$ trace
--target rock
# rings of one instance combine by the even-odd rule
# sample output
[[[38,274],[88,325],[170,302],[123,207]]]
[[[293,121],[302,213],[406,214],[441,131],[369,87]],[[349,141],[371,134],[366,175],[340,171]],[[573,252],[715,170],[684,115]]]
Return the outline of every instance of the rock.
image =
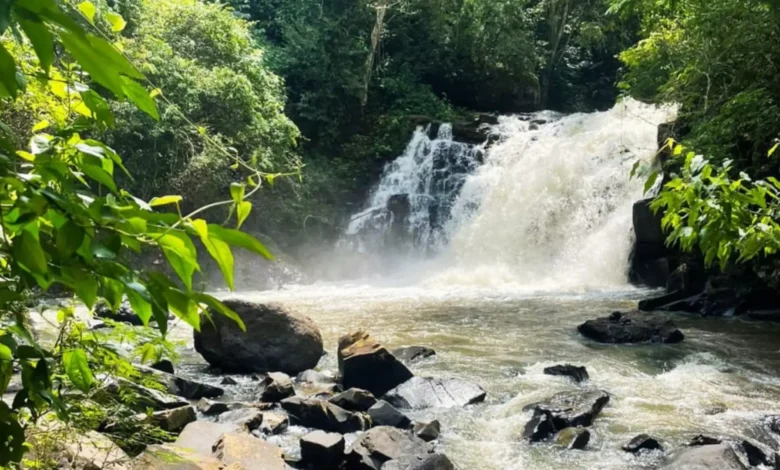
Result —
[[[744,466],[739,459],[732,447],[727,444],[717,444],[715,445],[710,445],[685,448],[675,453],[667,459],[666,464],[660,468],[671,470],[745,470]]]
[[[283,458],[282,450],[277,446],[247,434],[235,433],[229,433],[221,436],[213,448],[214,455],[229,468],[239,468],[247,470],[286,470],[287,466]]]
[[[219,460],[211,455],[211,447],[208,448],[208,453],[196,452],[195,450],[170,444],[149,446],[144,453],[135,460],[134,465],[134,469],[139,470],[223,470],[224,466]]]
[[[337,382],[336,378],[330,375],[310,369],[300,373],[296,376],[296,381],[300,383],[316,383],[331,384]]]
[[[283,373],[270,373],[259,383],[262,390],[259,397],[260,401],[269,403],[278,402],[284,399],[295,395],[293,384],[289,376]]]
[[[106,436],[94,431],[88,431],[87,433],[73,436],[74,440],[63,445],[61,455],[67,461],[71,468],[86,469],[125,470],[130,468],[131,459],[119,446]]]
[[[524,411],[532,410],[535,416],[546,415],[553,420],[555,429],[562,429],[567,427],[590,426],[601,411],[610,400],[609,394],[603,391],[592,391],[588,392],[563,392],[555,395],[545,401],[525,406]]]
[[[406,409],[441,408],[461,407],[484,401],[487,393],[478,385],[451,378],[445,379],[414,377],[404,383],[391,390],[384,396],[384,400],[397,408]]]
[[[759,446],[747,440],[741,440],[743,441],[739,444],[740,448],[744,453],[747,458],[749,465],[755,467],[755,466],[766,465],[768,466],[773,465],[774,459],[773,455],[771,460],[766,451],[765,451]]]
[[[352,388],[329,399],[330,402],[348,411],[361,412],[366,412],[378,402],[374,395],[367,391],[355,388]]]
[[[142,414],[138,416],[139,420],[145,422],[152,423],[164,430],[173,433],[177,433],[183,430],[189,424],[196,421],[197,417],[194,409],[191,405],[179,408],[155,412],[150,415],[146,415]]]
[[[562,430],[557,434],[556,439],[557,444],[565,447],[571,450],[581,450],[585,449],[589,442],[591,437],[590,431],[581,427],[576,428],[566,428]]]
[[[229,411],[229,404],[221,402],[217,402],[204,398],[202,398],[196,405],[197,410],[205,415],[210,416],[218,415],[225,412]]]
[[[227,423],[250,432],[260,428],[263,421],[263,414],[260,410],[249,408],[244,408],[230,411],[220,414],[217,420],[220,423]]]
[[[395,349],[391,352],[396,358],[404,362],[409,363],[424,359],[436,355],[436,351],[430,348],[419,346],[409,346]]]
[[[585,337],[601,343],[621,344],[628,343],[678,343],[684,339],[683,333],[677,328],[673,322],[660,315],[656,315],[637,312],[625,313],[615,312],[610,316],[588,321],[578,326],[578,331]]]
[[[387,462],[382,466],[382,470],[455,470],[455,466],[445,454],[431,454],[422,456],[411,456],[403,457],[399,460],[392,460]]]
[[[714,445],[721,444],[722,440],[721,439],[708,436],[704,435],[698,435],[686,444],[688,446],[693,447],[697,446]]]
[[[150,366],[153,370],[154,369],[170,374],[175,374],[174,364],[169,360],[162,360],[157,362]]]
[[[534,415],[524,428],[523,437],[530,442],[540,442],[547,439],[553,435],[557,430],[552,417],[548,414],[540,413],[535,415]]]
[[[106,399],[112,402],[118,399],[120,394],[131,393],[134,395],[135,399],[134,405],[138,411],[151,409],[155,411],[178,408],[189,405],[189,402],[178,397],[156,390],[144,387],[131,381],[120,378],[113,378],[107,381],[106,385],[95,393],[94,398],[96,402],[100,403]]]
[[[411,371],[399,361],[383,346],[363,331],[340,337],[338,349],[338,361],[342,384],[346,388],[358,388],[366,390],[372,393],[376,396],[380,396],[413,377]]]
[[[265,412],[263,415],[263,420],[259,430],[263,435],[277,435],[283,433],[289,426],[289,419],[286,414],[279,412]]]
[[[354,441],[346,452],[347,466],[350,470],[379,470],[387,462],[391,460],[398,460],[406,456],[425,456],[429,454],[429,448],[426,442],[394,427],[379,426],[371,429]]]
[[[95,304],[94,311],[96,317],[111,320],[117,322],[125,323],[136,326],[142,326],[143,324],[142,320],[138,316],[132,308],[129,302],[125,300],[120,305],[116,312],[112,311],[112,310],[105,301],[100,301]]]
[[[331,432],[337,432],[343,434],[365,430],[369,424],[366,416],[361,414],[347,411],[327,401],[311,399],[305,399],[298,397],[292,397],[282,401],[281,406],[289,415],[294,424],[298,424],[304,426]]]
[[[663,446],[655,439],[645,434],[640,434],[632,439],[630,442],[622,446],[622,449],[627,452],[636,454],[642,451],[649,451],[658,450],[663,451]]]
[[[142,366],[136,366],[141,372],[152,376],[167,388],[168,393],[192,400],[198,400],[202,398],[216,398],[224,395],[224,389],[206,384],[187,379],[151,368]]]
[[[569,377],[578,383],[589,379],[589,375],[585,367],[580,367],[568,364],[560,365],[544,368],[544,374],[554,376],[564,376]]]
[[[208,456],[212,456],[212,449],[221,435],[228,433],[238,432],[242,429],[235,424],[229,423],[218,423],[207,421],[196,421],[187,425],[177,439],[175,443],[177,447],[188,449]]]
[[[767,416],[764,420],[769,430],[777,434],[780,434],[780,415],[774,415],[772,416]]]
[[[300,439],[301,457],[302,464],[314,465],[316,468],[325,470],[330,469],[337,469],[345,459],[345,441],[343,435],[336,433],[328,433],[321,431],[315,431],[306,435]]]
[[[316,366],[323,352],[322,338],[318,328],[309,318],[287,310],[280,306],[271,304],[266,305],[239,299],[229,299],[222,302],[228,307],[235,311],[242,319],[246,327],[246,333],[242,332],[233,320],[219,314],[212,315],[213,323],[204,321],[200,332],[194,334],[195,348],[209,364],[229,373],[241,373],[282,371],[287,374],[296,374]]]
[[[441,431],[441,425],[438,420],[434,420],[427,423],[415,423],[413,427],[413,431],[414,435],[427,442],[431,442],[438,439]]]
[[[234,379],[230,377],[225,377],[221,382],[222,385],[238,385],[238,382]]]
[[[388,403],[382,400],[380,400],[367,411],[373,426],[390,426],[408,430],[411,426],[411,420],[405,415]]]

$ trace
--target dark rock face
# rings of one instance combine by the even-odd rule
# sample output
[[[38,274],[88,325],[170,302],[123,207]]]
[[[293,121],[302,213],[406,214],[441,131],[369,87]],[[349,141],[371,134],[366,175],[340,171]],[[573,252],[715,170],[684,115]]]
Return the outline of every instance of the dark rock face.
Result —
[[[772,466],[774,461],[774,455],[771,459],[764,450],[759,446],[747,440],[743,440],[739,445],[740,448],[744,453],[747,458],[749,465],[754,467],[762,465]]]
[[[117,311],[113,312],[109,306],[104,302],[98,302],[94,308],[95,317],[112,320],[112,321],[125,323],[136,326],[141,326],[144,324],[132,308],[128,301],[123,301]]]
[[[437,440],[441,432],[441,425],[438,420],[434,420],[428,423],[415,423],[413,427],[413,431],[414,435],[427,442],[431,442]]]
[[[627,452],[636,454],[642,451],[648,451],[659,450],[663,451],[663,446],[655,439],[645,434],[641,434],[632,439],[632,440],[623,446],[622,449]]]
[[[691,447],[722,444],[722,440],[721,439],[704,435],[698,435],[686,444]]]
[[[161,360],[150,366],[151,368],[170,374],[175,374],[174,366],[172,362],[168,360]]]
[[[556,438],[557,443],[565,446],[570,450],[584,450],[590,442],[591,436],[591,432],[588,430],[581,427],[576,428],[567,428],[559,432]]]
[[[344,438],[341,434],[333,433],[326,433],[322,431],[315,431],[302,437],[300,441],[301,453],[301,461],[303,464],[310,465],[323,470],[337,469],[343,461],[345,457],[345,442]]]
[[[355,388],[352,388],[329,399],[330,402],[346,410],[356,412],[366,412],[378,402],[374,395],[367,391]]]
[[[351,470],[380,470],[387,461],[396,460],[418,456],[424,457],[430,454],[428,444],[424,441],[396,428],[380,426],[369,430],[355,441],[347,451],[347,468]]]
[[[277,435],[283,433],[289,426],[289,418],[284,412],[263,412],[263,421],[259,429],[260,435]]]
[[[392,355],[387,349],[365,332],[363,331],[344,336],[339,340],[338,355],[339,369],[342,383],[345,388],[358,388],[366,390],[377,396],[383,395],[390,390],[413,377],[412,372]]]
[[[396,407],[405,409],[443,408],[460,407],[484,401],[487,393],[478,385],[455,379],[445,379],[414,377],[389,391],[384,397],[386,401]]]
[[[382,400],[380,400],[367,411],[373,425],[376,426],[390,426],[402,429],[409,429],[412,424],[410,419],[405,415],[388,403]]]
[[[152,375],[167,388],[168,393],[192,400],[197,400],[203,398],[216,398],[224,395],[224,389],[203,383],[198,382],[157,370],[152,368],[141,366],[136,366],[141,372]]]
[[[585,367],[580,367],[568,364],[563,365],[558,365],[551,367],[544,368],[544,374],[555,376],[562,376],[569,377],[576,382],[579,383],[589,379],[589,375]]]
[[[150,416],[140,415],[144,421],[152,423],[164,430],[172,433],[176,433],[180,432],[189,424],[197,420],[195,411],[191,405],[179,408],[152,413]]]
[[[295,374],[313,368],[319,361],[323,352],[322,337],[316,325],[307,317],[296,314],[276,305],[265,305],[239,299],[231,299],[223,302],[241,317],[246,327],[246,333],[242,332],[235,322],[217,313],[212,314],[215,327],[209,322],[204,321],[200,333],[194,332],[195,348],[211,365],[229,373],[271,372],[280,371],[289,374]]]
[[[739,459],[732,447],[727,444],[716,444],[686,448],[674,453],[661,468],[671,470],[687,469],[706,470],[745,470],[744,466]]]
[[[295,391],[290,377],[282,373],[270,373],[260,382],[261,391],[258,399],[262,402],[274,403],[295,395]]]
[[[311,399],[305,399],[297,397],[292,397],[282,401],[281,406],[289,415],[294,424],[299,424],[304,426],[331,432],[344,433],[358,432],[364,430],[368,427],[368,420],[363,414],[350,412],[326,401]]]
[[[590,426],[610,400],[609,394],[603,391],[592,391],[590,392],[563,392],[555,395],[545,401],[529,405],[523,408],[527,411],[532,410],[535,416],[544,415],[550,418],[554,424],[555,430],[581,426],[586,427]]]
[[[588,321],[578,326],[578,331],[585,337],[601,343],[621,344],[628,343],[665,343],[669,344],[681,342],[685,337],[672,321],[662,316],[637,312],[624,313],[616,312],[610,316]]]
[[[238,382],[234,379],[229,377],[225,377],[221,382],[222,385],[238,385]]]
[[[196,406],[198,411],[208,416],[218,415],[225,412],[229,411],[229,405],[226,403],[212,401],[204,398],[198,402]]]
[[[407,363],[411,363],[417,361],[436,355],[436,353],[433,349],[421,346],[409,346],[396,349],[392,351],[393,355],[400,360]]]
[[[769,430],[777,434],[780,434],[780,415],[774,415],[772,416],[767,416],[764,421]]]
[[[666,287],[670,275],[677,268],[678,260],[667,248],[665,242],[665,235],[661,226],[662,213],[655,214],[650,208],[651,199],[645,199],[635,203],[633,207],[633,222],[636,239],[634,250],[631,256],[629,277],[632,283],[652,287]]]
[[[216,422],[232,425],[239,429],[243,429],[249,432],[259,429],[263,421],[263,413],[259,410],[251,408],[243,408],[221,413]]]
[[[540,413],[534,416],[525,426],[523,434],[524,438],[530,442],[540,442],[545,440],[554,435],[557,429],[550,414]]]
[[[424,456],[415,456],[405,457],[398,460],[392,460],[387,462],[382,466],[382,470],[455,470],[454,465],[446,455],[440,454],[432,454]]]

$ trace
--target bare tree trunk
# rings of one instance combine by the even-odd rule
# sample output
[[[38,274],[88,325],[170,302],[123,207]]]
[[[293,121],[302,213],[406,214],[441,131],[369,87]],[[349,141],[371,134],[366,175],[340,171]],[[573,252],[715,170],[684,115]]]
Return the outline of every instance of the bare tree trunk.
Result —
[[[376,15],[376,19],[371,36],[370,50],[366,60],[363,84],[363,88],[361,94],[361,106],[364,107],[367,105],[369,88],[373,72],[376,54],[378,50],[387,12],[389,7],[386,3],[375,6]]]
[[[549,63],[545,74],[542,78],[542,94],[541,101],[542,107],[547,107],[548,103],[550,90],[558,62],[560,60],[561,42],[565,34],[570,12],[571,0],[549,0],[548,15],[548,19],[550,51]]]

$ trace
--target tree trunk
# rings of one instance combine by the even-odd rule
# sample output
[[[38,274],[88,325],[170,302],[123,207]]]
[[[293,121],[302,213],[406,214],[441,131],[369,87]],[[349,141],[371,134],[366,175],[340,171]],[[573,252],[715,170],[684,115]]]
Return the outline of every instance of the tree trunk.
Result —
[[[542,90],[541,103],[543,108],[548,107],[550,88],[552,84],[558,61],[560,60],[561,42],[565,33],[565,29],[568,22],[571,0],[549,0],[548,20],[549,34],[550,54],[548,66],[542,79]]]
[[[370,50],[366,60],[363,84],[363,88],[361,94],[361,107],[367,106],[369,88],[372,76],[375,61],[375,57],[378,49],[388,7],[385,3],[384,5],[375,6],[376,14],[376,20],[372,31],[371,38]]]

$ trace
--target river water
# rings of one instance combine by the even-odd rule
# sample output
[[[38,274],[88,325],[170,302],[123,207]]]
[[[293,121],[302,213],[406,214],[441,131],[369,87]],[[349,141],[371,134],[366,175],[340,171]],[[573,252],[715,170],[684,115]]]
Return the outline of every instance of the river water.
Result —
[[[636,160],[652,165],[656,156],[656,126],[672,117],[675,110],[654,108],[627,100],[608,112],[563,117],[547,113],[529,117],[503,117],[493,131],[501,136],[499,142],[485,153],[484,164],[472,169],[475,153],[456,144],[447,130],[432,139],[419,129],[404,155],[391,167],[347,232],[353,242],[363,226],[386,228],[386,217],[370,223],[361,217],[381,212],[388,199],[401,188],[412,198],[409,248],[392,253],[394,273],[362,272],[361,280],[327,282],[240,294],[262,302],[277,302],[312,318],[321,328],[327,352],[319,368],[334,372],[338,336],[363,328],[391,348],[407,345],[434,347],[438,355],[411,367],[417,375],[459,378],[481,384],[489,393],[485,403],[461,409],[429,410],[412,414],[415,419],[440,419],[443,431],[438,450],[447,453],[461,470],[654,468],[664,456],[659,453],[638,457],[622,452],[619,447],[641,432],[659,438],[670,451],[699,433],[745,436],[776,447],[774,440],[757,426],[764,415],[780,412],[780,326],[733,319],[703,319],[673,316],[687,338],[679,345],[603,346],[583,339],[575,328],[585,320],[636,307],[636,302],[654,293],[627,285],[628,258],[632,243],[631,206],[643,196],[643,182],[629,179],[629,173]],[[557,392],[580,389],[603,389],[613,397],[593,426],[593,437],[586,451],[570,451],[551,443],[531,445],[522,440],[522,429],[530,417],[522,408]],[[448,220],[429,228],[432,206],[424,202],[449,193],[435,188],[436,151],[468,159],[469,175],[458,175],[456,197],[448,202]],[[543,374],[544,367],[562,363],[587,366],[591,379],[581,385]],[[182,329],[179,336],[189,342],[184,351],[182,368],[201,379],[219,383],[192,349],[190,333]],[[359,258],[377,258],[376,231],[357,244]],[[337,253],[329,263],[337,265],[347,258]],[[419,247],[420,239],[439,245]]]

